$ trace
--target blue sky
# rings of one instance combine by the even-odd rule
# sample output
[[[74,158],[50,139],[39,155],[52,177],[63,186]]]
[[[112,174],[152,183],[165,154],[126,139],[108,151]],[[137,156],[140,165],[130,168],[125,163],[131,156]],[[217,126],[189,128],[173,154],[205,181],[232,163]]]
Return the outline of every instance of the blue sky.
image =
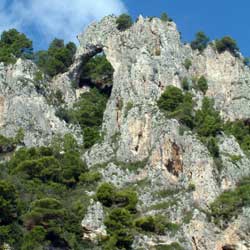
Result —
[[[211,0],[207,1],[203,0],[146,0],[124,0],[124,2],[128,8],[129,12],[135,17],[140,13],[150,16],[159,16],[161,12],[165,11],[173,18],[182,34],[183,40],[188,41],[192,40],[196,32],[201,30],[205,32],[211,39],[220,38],[223,36],[228,35],[232,36],[237,41],[242,53],[246,56],[250,56],[250,30],[249,26],[250,24],[249,20],[250,12],[250,0]]]
[[[34,42],[34,48],[46,48],[49,42],[54,37],[64,38],[66,41],[75,40],[76,35],[83,30],[85,26],[94,20],[99,19],[105,15],[113,13],[118,14],[127,11],[135,18],[140,14],[144,16],[160,16],[161,12],[166,12],[173,18],[182,34],[183,40],[188,41],[192,40],[196,32],[202,30],[212,39],[219,38],[225,35],[230,35],[237,41],[242,53],[246,56],[250,56],[250,32],[247,19],[250,9],[250,0],[211,0],[207,1],[197,0],[101,0],[71,0],[69,5],[69,0],[0,0],[0,31],[14,27],[27,34]]]

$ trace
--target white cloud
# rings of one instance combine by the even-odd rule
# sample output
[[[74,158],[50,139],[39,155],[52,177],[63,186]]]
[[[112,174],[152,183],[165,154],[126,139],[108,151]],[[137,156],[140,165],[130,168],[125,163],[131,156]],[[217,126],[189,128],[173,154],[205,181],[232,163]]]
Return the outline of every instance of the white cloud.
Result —
[[[1,32],[10,28],[16,28],[21,31],[27,33],[33,39],[35,43],[39,43],[39,45],[46,44],[55,37],[61,38],[67,41],[71,40],[76,41],[76,35],[82,31],[86,25],[95,20],[99,19],[108,14],[119,14],[127,11],[121,0],[11,0],[0,0],[0,32]]]

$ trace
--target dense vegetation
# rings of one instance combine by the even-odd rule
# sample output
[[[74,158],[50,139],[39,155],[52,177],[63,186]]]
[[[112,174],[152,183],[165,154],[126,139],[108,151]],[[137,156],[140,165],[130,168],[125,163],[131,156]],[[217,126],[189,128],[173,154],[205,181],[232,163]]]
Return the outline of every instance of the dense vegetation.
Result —
[[[39,249],[45,249],[45,247],[61,247],[65,249],[84,249],[84,243],[81,239],[81,233],[80,222],[83,216],[88,203],[89,198],[84,194],[84,190],[88,190],[99,178],[92,178],[85,182],[87,176],[91,176],[91,172],[88,172],[85,165],[81,160],[79,148],[74,138],[70,135],[66,135],[63,139],[59,138],[55,139],[50,147],[28,148],[22,148],[16,151],[10,161],[0,166],[0,246],[4,243],[9,243],[16,249],[28,250]]]
[[[232,190],[226,191],[219,196],[210,206],[211,210],[211,214],[214,219],[214,221],[222,227],[226,227],[230,221],[237,217],[242,210],[243,207],[248,206],[250,205],[250,178],[246,178],[239,182],[236,188]]]
[[[238,56],[239,50],[239,49],[235,40],[228,36],[223,37],[221,40],[216,40],[215,42],[215,46],[218,52],[221,53],[227,50],[228,51],[234,55],[234,56]]]
[[[195,132],[199,137],[204,144],[207,145],[209,151],[216,160],[220,159],[219,158],[219,149],[218,149],[216,136],[223,130],[223,122],[220,117],[219,112],[216,111],[213,106],[213,101],[206,97],[204,97],[201,109],[195,112],[194,109],[195,104],[192,99],[192,95],[188,92],[184,93],[180,89],[173,86],[168,86],[165,91],[160,98],[158,102],[158,107],[170,118],[174,118],[178,119],[181,123]]]
[[[18,58],[29,59],[33,60],[43,72],[52,77],[59,73],[65,72],[72,63],[76,50],[76,46],[74,43],[70,42],[64,46],[64,41],[59,39],[55,39],[51,42],[47,51],[39,51],[35,53],[33,52],[32,41],[26,37],[26,35],[17,31],[16,29],[11,29],[2,33],[0,41],[0,62],[4,62],[6,64],[14,64]]]
[[[127,14],[121,14],[117,19],[116,21],[117,25],[117,29],[121,31],[125,31],[125,30],[130,28],[133,24],[133,22],[131,16],[130,16]]]
[[[37,64],[42,71],[48,75],[52,77],[60,73],[66,72],[68,68],[73,62],[73,58],[75,54],[76,50],[76,46],[74,43],[70,42],[69,43],[65,45],[63,40],[58,39],[54,39],[50,44],[48,50],[46,51],[38,51],[35,56],[35,60]]]
[[[81,71],[82,71],[80,79],[80,84],[83,85],[88,85],[97,87],[101,89],[102,89],[107,85],[111,85],[113,80],[113,73],[114,71],[112,66],[106,58],[107,57],[103,54],[99,55],[97,55],[86,62],[82,67]]]
[[[192,49],[197,49],[201,52],[206,48],[208,44],[210,39],[206,36],[204,32],[197,32],[195,38],[196,39],[192,41],[191,44]]]
[[[84,144],[85,148],[89,148],[98,141],[101,137],[100,133],[100,129],[102,122],[103,118],[103,114],[106,107],[106,103],[109,97],[105,94],[100,93],[96,88],[92,88],[89,92],[85,92],[81,97],[78,102],[75,103],[73,108],[68,110],[61,108],[57,111],[57,116],[69,123],[73,123],[78,124],[81,126],[83,132]]]
[[[17,58],[31,58],[33,53],[32,41],[27,38],[24,34],[19,32],[15,29],[11,29],[7,31],[5,31],[1,34],[0,45],[0,62],[4,62],[6,64],[12,64],[16,62]]]

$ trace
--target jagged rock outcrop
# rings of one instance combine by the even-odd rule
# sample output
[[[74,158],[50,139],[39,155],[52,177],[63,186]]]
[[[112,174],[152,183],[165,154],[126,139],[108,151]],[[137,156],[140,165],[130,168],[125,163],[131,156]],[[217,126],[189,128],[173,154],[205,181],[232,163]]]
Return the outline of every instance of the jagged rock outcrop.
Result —
[[[95,146],[86,153],[84,157],[90,169],[98,163],[102,164],[102,173],[104,180],[120,186],[131,184],[138,188],[140,204],[138,208],[141,213],[149,214],[160,213],[166,215],[176,222],[181,223],[185,211],[193,211],[196,207],[206,210],[211,202],[224,190],[235,186],[236,182],[242,177],[250,174],[249,161],[234,138],[223,135],[219,138],[224,169],[220,172],[208,150],[195,135],[188,131],[181,133],[179,123],[175,120],[168,120],[159,112],[156,103],[166,86],[173,85],[181,88],[181,82],[185,76],[191,80],[204,75],[208,81],[208,90],[206,95],[214,98],[216,107],[225,120],[245,119],[250,117],[250,69],[243,64],[241,56],[236,58],[227,51],[219,55],[211,44],[203,53],[192,50],[190,46],[181,43],[179,33],[174,22],[163,22],[157,18],[149,19],[140,16],[135,24],[129,29],[123,32],[118,31],[116,27],[116,16],[105,17],[101,22],[92,24],[84,33],[79,36],[80,45],[74,63],[69,71],[65,75],[72,81],[78,81],[81,64],[91,56],[103,51],[114,69],[112,94],[108,102],[103,121],[104,142]],[[224,231],[220,229],[208,220],[204,210],[196,211],[188,226],[183,225],[181,230],[185,248],[195,250],[226,249],[225,245],[234,245],[236,249],[249,249],[249,242],[241,240],[247,235],[246,228],[242,229],[240,237],[231,235],[238,235],[240,222],[236,220],[232,226],[232,230]],[[150,249],[159,243],[158,239],[137,236],[133,249]],[[175,188],[183,191],[170,198],[155,199],[155,193],[160,190]],[[172,198],[177,201],[174,206],[155,211],[154,207],[159,203],[169,202]],[[125,165],[139,162],[145,162],[144,166],[134,172],[129,172]],[[202,92],[194,91],[194,97],[200,105],[203,96]],[[187,58],[192,61],[191,69],[186,69],[184,65]],[[163,239],[163,244],[170,244],[174,239]],[[232,155],[237,155],[237,162],[232,160]],[[103,169],[106,162],[107,167]]]
[[[35,64],[29,61],[19,59],[14,65],[5,66],[0,63],[0,133],[8,137],[14,137],[19,129],[22,128],[24,132],[24,144],[27,146],[37,146],[50,143],[53,136],[57,134],[62,134],[69,133],[76,134],[78,133],[77,128],[69,128],[64,121],[61,121],[55,114],[55,108],[48,103],[50,97],[52,97],[49,89],[42,94],[36,88],[36,84],[39,82],[36,79],[36,74],[38,70]]]

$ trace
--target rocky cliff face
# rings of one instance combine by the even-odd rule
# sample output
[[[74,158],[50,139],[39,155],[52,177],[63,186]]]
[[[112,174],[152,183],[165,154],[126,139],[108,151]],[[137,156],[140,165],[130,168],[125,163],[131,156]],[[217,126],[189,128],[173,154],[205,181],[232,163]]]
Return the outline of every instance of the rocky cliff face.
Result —
[[[70,133],[77,134],[77,128],[69,128],[64,121],[60,121],[55,115],[55,107],[53,107],[53,99],[52,90],[49,86],[45,84],[46,80],[44,79],[38,79],[37,75],[39,71],[36,66],[32,62],[19,59],[14,65],[5,66],[1,63],[0,68],[0,133],[8,137],[14,137],[18,130],[22,128],[24,132],[24,144],[27,146],[35,146],[47,144],[51,141],[52,137],[57,134],[61,134]]]
[[[77,72],[82,62],[91,55],[103,51],[114,68],[113,90],[105,112],[103,127],[105,138],[103,143],[95,146],[84,155],[90,168],[98,163],[106,163],[107,167],[102,172],[104,180],[119,186],[137,185],[140,201],[139,212],[146,214],[160,213],[171,218],[174,222],[180,222],[185,215],[185,211],[191,211],[193,216],[189,224],[183,226],[179,235],[174,238],[167,236],[161,238],[144,236],[139,236],[134,243],[134,249],[153,249],[154,245],[161,244],[169,244],[180,239],[185,242],[185,249],[203,250],[214,249],[249,249],[249,240],[243,239],[247,233],[242,228],[240,220],[250,215],[247,213],[232,224],[226,231],[222,231],[209,222],[206,216],[202,211],[224,190],[233,187],[239,179],[250,174],[249,159],[244,155],[234,137],[220,136],[220,150],[223,156],[223,171],[219,173],[212,158],[207,149],[196,136],[187,132],[180,134],[180,126],[176,120],[167,120],[158,110],[156,103],[166,86],[173,85],[181,88],[181,81],[185,77],[190,79],[204,75],[208,81],[208,87],[207,96],[214,98],[216,107],[225,120],[232,120],[249,118],[250,74],[249,68],[243,64],[242,58],[236,58],[228,52],[218,54],[211,45],[201,54],[197,51],[193,51],[189,46],[181,43],[180,36],[175,24],[171,22],[165,23],[155,18],[151,20],[140,17],[136,23],[128,30],[120,33],[116,28],[116,17],[106,17],[99,23],[92,24],[79,38],[80,43],[75,62],[68,74],[72,76],[77,80]],[[155,211],[152,206],[165,201],[169,203],[169,199],[155,199],[155,193],[160,190],[169,189],[176,187],[184,191],[175,197],[178,201],[174,207]],[[138,171],[124,170],[119,162],[132,163],[145,160],[145,166]],[[237,166],[228,159],[231,154],[243,156]],[[193,91],[195,98],[199,104],[204,96],[201,92]],[[187,70],[184,65],[187,58],[193,63]],[[189,185],[195,185],[195,191],[187,192]],[[148,183],[140,188],[139,183],[143,180]]]
[[[209,45],[202,54],[192,50],[190,46],[181,42],[178,30],[173,22],[163,22],[156,18],[151,19],[140,17],[131,28],[123,32],[117,30],[116,17],[110,16],[97,23],[90,25],[85,32],[78,36],[80,43],[74,62],[69,71],[54,78],[45,94],[39,94],[34,86],[36,68],[32,63],[19,60],[15,65],[6,67],[1,64],[0,71],[0,132],[8,136],[14,136],[19,127],[25,130],[25,142],[26,146],[41,145],[49,142],[54,134],[71,132],[77,136],[77,128],[69,127],[55,116],[54,106],[48,104],[49,93],[58,89],[62,92],[65,102],[70,105],[76,100],[77,95],[71,86],[72,81],[79,81],[81,64],[99,52],[104,52],[114,69],[113,88],[105,111],[102,129],[104,136],[103,142],[95,145],[83,155],[89,168],[97,169],[102,173],[102,182],[110,182],[119,187],[133,186],[137,190],[139,201],[137,207],[139,213],[143,215],[161,214],[181,226],[176,235],[136,235],[132,249],[157,249],[156,246],[165,246],[177,241],[187,250],[223,250],[230,249],[241,250],[250,249],[249,232],[249,208],[245,210],[225,231],[210,222],[206,213],[210,203],[224,191],[235,186],[242,177],[250,175],[249,160],[233,136],[229,137],[223,134],[219,136],[219,148],[222,158],[223,170],[219,171],[209,151],[196,136],[189,131],[181,132],[181,126],[176,119],[167,119],[159,110],[156,103],[167,85],[173,85],[180,88],[183,78],[193,79],[204,75],[208,81],[207,96],[214,98],[216,107],[225,120],[250,119],[250,69],[244,65],[241,57],[236,58],[228,52],[219,54]],[[82,223],[85,238],[94,241],[107,234],[103,223],[105,211],[100,203],[92,202]],[[199,106],[204,96],[202,92],[193,90],[193,95]],[[160,197],[159,192],[176,189],[174,194]],[[240,156],[240,160],[236,164],[231,161],[230,155]],[[191,60],[192,64],[188,70],[185,66],[185,59]],[[136,164],[140,163],[140,167],[130,168]],[[189,215],[189,220],[184,219]]]

